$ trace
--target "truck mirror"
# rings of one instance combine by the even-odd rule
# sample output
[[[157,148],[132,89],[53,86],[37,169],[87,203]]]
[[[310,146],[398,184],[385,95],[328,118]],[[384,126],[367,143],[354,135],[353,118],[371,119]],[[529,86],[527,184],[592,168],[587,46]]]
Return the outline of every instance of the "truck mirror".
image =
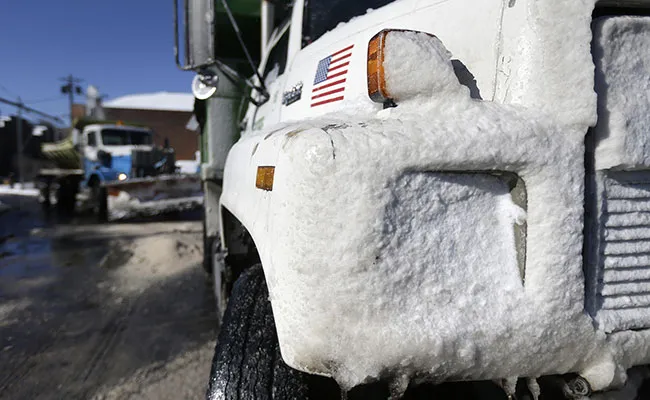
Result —
[[[181,0],[183,4],[182,17],[182,24],[184,61],[181,63],[179,52],[180,33],[179,30],[179,0],[174,0],[174,27],[175,31],[174,38],[174,44],[175,60],[178,67],[183,70],[195,70],[214,63],[215,31],[215,18],[214,1],[206,0]]]

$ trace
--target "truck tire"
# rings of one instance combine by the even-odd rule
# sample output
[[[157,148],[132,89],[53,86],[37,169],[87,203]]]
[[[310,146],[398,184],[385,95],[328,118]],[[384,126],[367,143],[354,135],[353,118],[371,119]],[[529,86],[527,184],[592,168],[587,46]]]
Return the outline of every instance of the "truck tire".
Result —
[[[57,210],[60,214],[68,216],[72,215],[74,213],[76,198],[77,187],[75,186],[75,182],[71,182],[67,179],[62,179],[59,183],[58,188],[56,192],[57,206]]]
[[[101,222],[107,222],[108,220],[107,188],[100,187],[99,192],[99,205],[98,220]]]
[[[270,301],[261,265],[257,264],[244,271],[234,285],[224,316],[212,365],[211,374],[207,395],[208,399],[240,400],[289,399],[335,399],[340,397],[340,390],[332,379],[311,375],[292,369],[284,363],[281,357]]]
[[[92,186],[93,206],[93,210],[98,222],[102,223],[108,221],[107,189],[103,187],[97,182],[96,184]]]

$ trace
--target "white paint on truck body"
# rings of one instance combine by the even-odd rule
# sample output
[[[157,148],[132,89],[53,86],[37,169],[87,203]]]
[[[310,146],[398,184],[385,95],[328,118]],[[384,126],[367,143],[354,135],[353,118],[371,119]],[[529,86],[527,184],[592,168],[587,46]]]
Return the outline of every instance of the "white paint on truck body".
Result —
[[[225,167],[221,204],[243,223],[254,239],[266,275],[283,358],[290,366],[308,372],[333,376],[345,388],[379,377],[429,377],[434,380],[491,379],[576,372],[586,377],[595,391],[625,382],[625,370],[635,365],[650,363],[650,331],[646,329],[610,333],[597,327],[585,308],[585,281],[583,268],[584,138],[597,116],[593,61],[590,53],[592,0],[443,1],[401,0],[348,22],[300,50],[302,2],[297,0],[290,29],[289,60],[266,105],[248,110],[248,129],[230,152]],[[415,30],[437,35],[440,44],[421,46],[422,35],[387,42],[386,53],[394,71],[412,80],[401,85],[417,85],[418,79],[438,86],[440,90],[400,101],[396,108],[386,109],[368,99],[366,77],[367,44],[371,37],[386,27]],[[313,107],[312,91],[320,60],[351,46],[343,99]],[[256,189],[257,166],[275,166],[273,191]],[[459,62],[475,77],[476,89],[441,77],[452,75]],[[503,171],[517,175],[525,184],[525,207],[520,206]],[[282,94],[299,82],[303,83],[301,100],[282,106]],[[525,245],[517,244],[515,228],[526,226]],[[419,48],[436,53],[412,53]],[[517,261],[523,255],[523,271]]]

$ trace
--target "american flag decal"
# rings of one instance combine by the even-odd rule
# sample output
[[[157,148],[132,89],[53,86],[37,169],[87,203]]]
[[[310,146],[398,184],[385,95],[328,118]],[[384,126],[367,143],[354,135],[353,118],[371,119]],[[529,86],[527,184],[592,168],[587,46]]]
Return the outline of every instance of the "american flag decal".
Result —
[[[354,45],[351,45],[338,51],[319,61],[316,72],[312,92],[311,103],[311,107],[314,107],[334,102],[340,101],[344,99],[343,93],[345,89],[346,77],[348,70],[349,61]]]

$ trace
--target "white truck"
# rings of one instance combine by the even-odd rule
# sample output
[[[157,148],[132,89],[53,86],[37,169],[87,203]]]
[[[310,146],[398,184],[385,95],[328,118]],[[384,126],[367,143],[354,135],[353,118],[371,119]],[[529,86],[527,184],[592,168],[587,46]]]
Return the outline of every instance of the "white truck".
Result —
[[[185,1],[187,46],[186,68],[198,71],[198,95],[208,97],[205,133],[211,143],[203,169],[206,182],[219,183],[207,189],[206,236],[220,239],[205,252],[213,268],[217,304],[224,313],[207,396],[215,399],[342,398],[496,398],[486,382],[497,383],[509,398],[649,398],[650,353],[650,0],[358,0],[303,0],[261,2],[262,60],[253,78],[241,78],[219,57],[221,25],[213,27],[214,13],[231,15],[227,2]],[[238,89],[234,82],[249,88],[241,136],[226,155],[223,145],[240,133],[234,114]]]

